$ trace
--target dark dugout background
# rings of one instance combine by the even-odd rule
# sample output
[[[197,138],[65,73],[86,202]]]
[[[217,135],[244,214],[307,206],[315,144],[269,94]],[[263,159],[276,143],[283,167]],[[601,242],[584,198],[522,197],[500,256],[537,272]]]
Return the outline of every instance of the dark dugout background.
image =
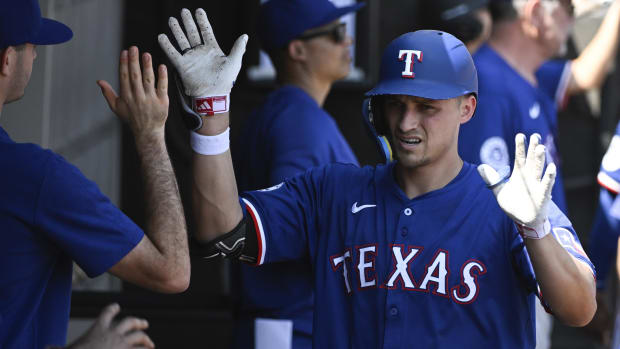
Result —
[[[159,295],[124,283],[122,293],[74,292],[72,311],[72,317],[94,317],[104,305],[112,301],[119,301],[125,313],[145,317],[150,324],[149,334],[159,348],[180,348],[193,347],[226,348],[231,335],[232,320],[228,261],[206,263],[200,260],[192,260],[192,277],[189,291],[179,295]],[[240,74],[231,95],[231,133],[233,142],[244,120],[274,87],[273,83],[260,83],[248,81],[246,69],[257,64],[259,44],[255,31],[259,0],[236,0],[218,1],[172,0],[132,0],[125,3],[124,47],[136,45],[143,51],[152,52],[155,64],[166,63],[171,73],[173,68],[160,50],[157,40],[158,33],[167,33],[174,43],[167,24],[169,16],[180,18],[181,7],[189,8],[192,12],[199,7],[205,8],[221,48],[227,55],[236,37],[247,32],[250,38]],[[363,126],[360,113],[364,92],[370,89],[378,76],[379,62],[382,49],[394,38],[403,33],[418,29],[421,1],[385,0],[370,0],[357,16],[356,61],[366,74],[364,81],[336,83],[323,106],[333,116],[363,165],[374,164],[379,160],[378,152]],[[584,96],[572,97],[567,110],[560,115],[560,149],[571,218],[584,246],[588,246],[588,236],[596,205],[598,192],[595,176],[608,140],[616,125],[618,104],[618,73],[611,73],[604,88],[601,118],[593,118]],[[169,89],[171,109],[166,131],[169,150],[180,186],[190,230],[192,229],[191,190],[191,152],[188,142],[188,134],[182,123],[176,90],[171,79]],[[137,223],[144,226],[144,210],[142,186],[137,157],[130,132],[125,128],[123,136],[122,177],[122,208]],[[554,348],[596,348],[584,330],[566,328],[557,324],[554,333]],[[244,151],[233,147],[232,152]]]

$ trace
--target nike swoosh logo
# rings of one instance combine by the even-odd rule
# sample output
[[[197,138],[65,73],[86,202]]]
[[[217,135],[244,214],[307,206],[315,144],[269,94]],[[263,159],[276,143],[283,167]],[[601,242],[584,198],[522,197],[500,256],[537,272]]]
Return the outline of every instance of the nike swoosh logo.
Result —
[[[376,207],[376,205],[372,204],[367,205],[357,206],[357,202],[355,202],[352,206],[351,211],[353,214],[357,213],[362,210],[367,208]]]

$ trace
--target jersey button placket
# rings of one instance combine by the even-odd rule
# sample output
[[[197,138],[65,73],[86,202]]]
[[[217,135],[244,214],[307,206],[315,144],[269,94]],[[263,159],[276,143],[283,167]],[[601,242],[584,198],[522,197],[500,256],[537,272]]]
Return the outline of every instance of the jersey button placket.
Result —
[[[394,306],[392,306],[389,311],[390,316],[394,317],[398,316],[399,312],[398,307]]]
[[[401,230],[401,235],[402,237],[406,237],[408,234],[408,228],[406,227],[402,227]]]

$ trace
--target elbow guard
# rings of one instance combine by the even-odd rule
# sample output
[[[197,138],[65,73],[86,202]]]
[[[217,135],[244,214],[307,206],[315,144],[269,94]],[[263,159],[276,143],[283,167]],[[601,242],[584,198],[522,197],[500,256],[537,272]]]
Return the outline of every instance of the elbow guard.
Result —
[[[198,242],[194,237],[190,242],[190,251],[192,256],[208,259],[212,259],[218,257],[237,259],[246,263],[255,264],[258,258],[258,243],[255,228],[253,223],[248,221],[249,218],[244,217],[235,228],[231,231],[207,243]]]

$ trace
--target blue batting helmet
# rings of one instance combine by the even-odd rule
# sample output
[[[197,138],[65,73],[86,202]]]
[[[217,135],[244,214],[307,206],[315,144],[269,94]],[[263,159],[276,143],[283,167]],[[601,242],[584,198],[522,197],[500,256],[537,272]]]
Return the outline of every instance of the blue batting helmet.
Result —
[[[406,95],[432,99],[449,99],[469,94],[478,95],[478,85],[477,72],[470,54],[465,45],[459,40],[449,33],[433,30],[421,30],[401,35],[390,43],[384,51],[381,62],[380,79],[376,86],[365,94],[369,99],[365,101],[364,116],[366,123],[377,137],[387,161],[391,161],[391,151],[385,137],[387,132],[380,116],[381,110],[373,101],[375,96],[386,95]]]

